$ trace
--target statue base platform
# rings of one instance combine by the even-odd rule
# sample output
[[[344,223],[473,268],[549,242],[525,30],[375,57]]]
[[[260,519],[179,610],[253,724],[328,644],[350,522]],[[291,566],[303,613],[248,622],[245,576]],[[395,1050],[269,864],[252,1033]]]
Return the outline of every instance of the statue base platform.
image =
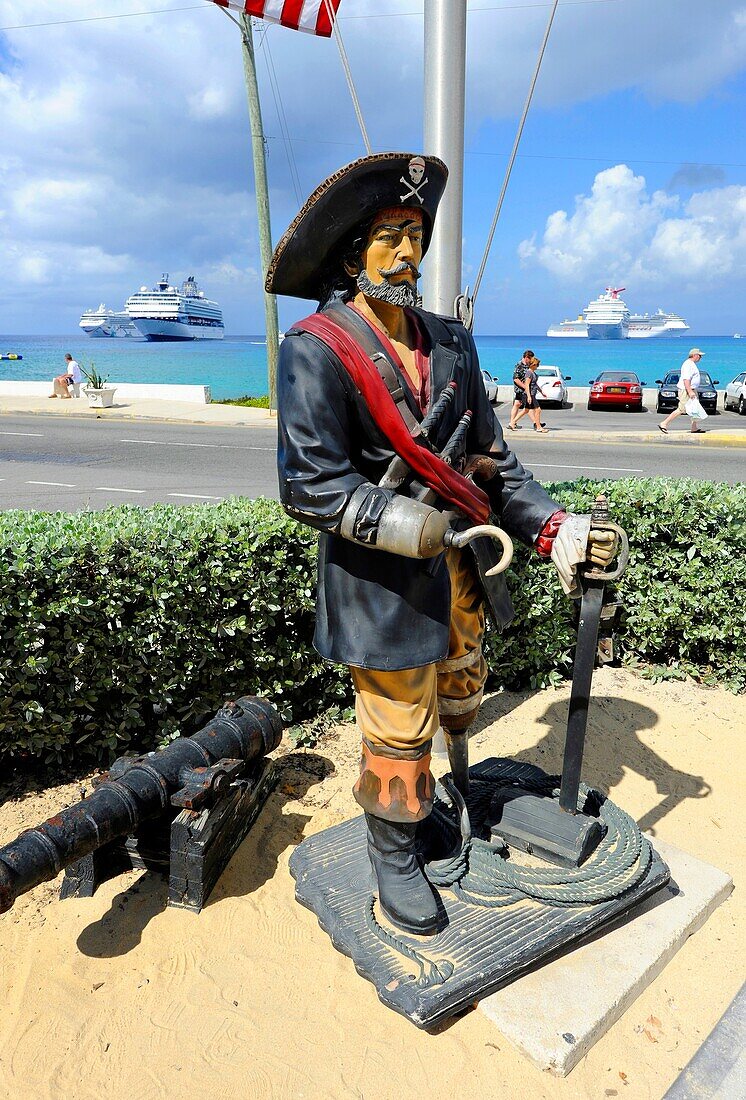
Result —
[[[314,912],[336,948],[351,958],[360,974],[374,984],[381,1001],[422,1029],[434,1027],[610,925],[669,882],[669,868],[645,840],[634,883],[610,898],[589,903],[530,896],[496,898],[492,906],[473,903],[474,892],[458,889],[469,882],[468,876],[452,887],[437,887],[446,916],[443,929],[434,936],[418,937],[399,932],[383,918],[374,897],[375,885],[367,853],[365,822],[362,815],[304,840],[291,857],[290,868],[296,882],[296,899]],[[490,838],[489,810],[495,792],[507,784],[531,787],[548,779],[539,768],[506,760],[491,759],[470,768],[471,791],[466,803],[474,836]],[[570,881],[592,877],[593,856],[582,868],[564,871]],[[531,866],[561,875],[562,870],[534,859]],[[524,876],[531,868],[510,858],[500,863],[516,867]],[[608,799],[605,804],[619,812]]]

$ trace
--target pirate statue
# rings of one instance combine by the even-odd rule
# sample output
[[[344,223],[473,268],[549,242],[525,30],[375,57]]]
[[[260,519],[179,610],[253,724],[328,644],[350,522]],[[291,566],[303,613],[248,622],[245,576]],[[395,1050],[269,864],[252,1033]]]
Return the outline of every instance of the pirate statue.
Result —
[[[289,515],[320,530],[315,647],[324,658],[350,666],[362,743],[361,773],[353,793],[366,815],[368,848],[383,913],[398,928],[413,934],[433,934],[440,924],[438,900],[421,867],[415,835],[432,810],[434,782],[430,770],[432,737],[442,728],[452,760],[464,760],[468,728],[477,715],[487,674],[481,643],[485,626],[485,592],[472,548],[454,545],[454,530],[486,523],[492,514],[503,529],[554,562],[566,593],[575,594],[579,562],[608,565],[616,550],[614,533],[591,530],[590,516],[567,515],[511,453],[485,393],[473,338],[460,322],[419,309],[417,282],[447,178],[447,167],[435,157],[383,152],[362,158],[336,172],[313,192],[277,246],[266,278],[267,291],[319,301],[319,311],[289,329],[281,348],[278,385],[280,495]],[[513,614],[502,575],[487,586],[490,607],[502,628]],[[461,444],[444,458],[444,447],[455,439]]]

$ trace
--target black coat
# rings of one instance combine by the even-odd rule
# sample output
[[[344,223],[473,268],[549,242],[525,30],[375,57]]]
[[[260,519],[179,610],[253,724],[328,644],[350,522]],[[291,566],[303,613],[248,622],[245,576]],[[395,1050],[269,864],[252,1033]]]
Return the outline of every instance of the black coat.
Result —
[[[278,463],[281,501],[289,515],[320,530],[315,646],[322,656],[340,663],[390,671],[426,665],[445,658],[449,647],[450,585],[444,556],[431,560],[410,559],[341,537],[338,533],[343,514],[353,492],[365,484],[378,485],[394,455],[390,445],[376,425],[346,369],[321,340],[309,334],[290,329],[281,345],[278,381],[279,444]],[[457,393],[440,426],[437,447],[443,446],[467,408],[474,412],[467,442],[467,454],[489,453],[498,463],[499,474],[485,486],[500,527],[531,546],[548,519],[559,507],[508,449],[499,424],[487,398],[472,337],[458,321],[415,310],[430,343],[431,401],[436,399],[451,379],[458,381]],[[393,491],[381,489],[374,493],[367,520],[366,543],[374,541],[376,521]],[[408,404],[418,420],[422,419],[408,385],[402,383]]]

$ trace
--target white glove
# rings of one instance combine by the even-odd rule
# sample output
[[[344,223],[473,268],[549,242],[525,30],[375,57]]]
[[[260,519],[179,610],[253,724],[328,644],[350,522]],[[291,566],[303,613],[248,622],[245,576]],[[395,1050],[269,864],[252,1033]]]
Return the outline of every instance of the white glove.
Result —
[[[583,514],[570,514],[562,523],[554,539],[551,555],[551,559],[557,569],[562,587],[565,593],[572,598],[579,598],[582,594],[577,575],[577,566],[586,560],[588,541],[591,528],[591,516]]]

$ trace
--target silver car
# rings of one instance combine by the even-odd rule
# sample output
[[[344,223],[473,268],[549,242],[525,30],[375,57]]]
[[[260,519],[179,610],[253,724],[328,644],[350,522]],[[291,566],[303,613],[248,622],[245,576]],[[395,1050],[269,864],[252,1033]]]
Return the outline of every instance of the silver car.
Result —
[[[724,410],[731,408],[736,409],[742,415],[746,415],[746,372],[742,372],[733,379],[726,387],[724,395]]]
[[[481,373],[488,399],[493,404],[497,401],[498,393],[498,383],[487,370],[482,369]]]
[[[568,393],[565,382],[571,380],[571,376],[563,376],[560,369],[555,366],[540,366],[537,370],[538,392],[540,401],[544,404],[549,403],[556,403],[560,408],[567,402]]]

